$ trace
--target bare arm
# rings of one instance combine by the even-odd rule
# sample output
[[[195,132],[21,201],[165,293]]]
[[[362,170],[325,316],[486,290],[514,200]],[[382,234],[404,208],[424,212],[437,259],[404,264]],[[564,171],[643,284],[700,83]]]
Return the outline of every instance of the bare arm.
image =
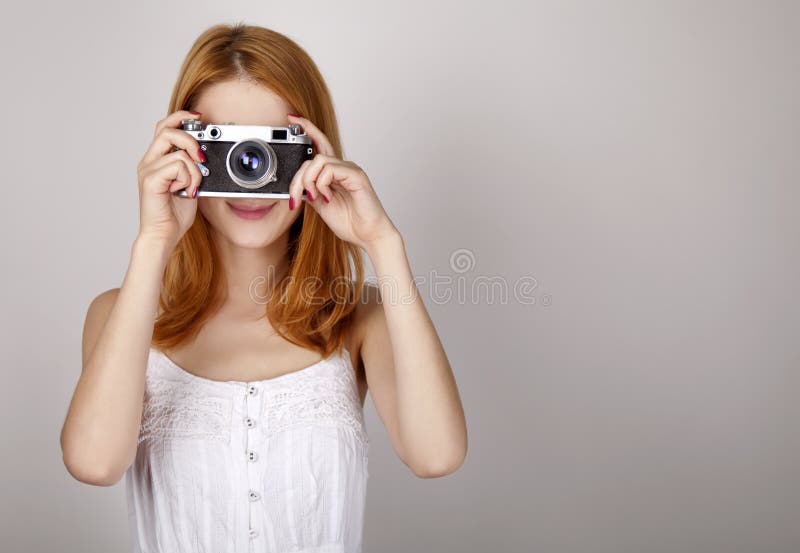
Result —
[[[465,419],[453,374],[439,337],[421,299],[412,275],[402,237],[386,213],[365,171],[352,161],[340,159],[330,141],[312,121],[289,113],[289,122],[301,124],[317,148],[317,155],[304,161],[290,183],[289,194],[298,203],[304,189],[308,191],[307,206],[311,206],[339,238],[362,247],[370,257],[379,281],[379,292],[389,289],[379,304],[369,286],[373,301],[364,309],[358,308],[360,322],[355,333],[360,335],[360,356],[376,408],[398,455],[418,477],[436,477],[455,471],[464,461],[467,449],[467,435]],[[313,200],[321,196],[324,201]]]
[[[181,120],[193,116],[191,112],[180,110],[169,115],[157,123],[153,141],[137,167],[140,204],[140,231],[131,249],[131,260],[120,289],[108,290],[94,299],[87,312],[83,335],[82,371],[66,416],[60,439],[64,465],[77,480],[96,485],[112,485],[119,481],[135,458],[144,402],[146,364],[154,329],[163,274],[171,252],[194,220],[197,207],[196,194],[202,178],[195,162],[201,160],[197,140],[178,128]],[[175,197],[174,192],[185,187],[189,198]]]
[[[419,477],[437,477],[446,475],[458,469],[464,461],[467,450],[467,432],[465,419],[454,377],[443,347],[414,282],[401,235],[395,232],[379,244],[372,245],[366,250],[375,268],[379,289],[368,292],[373,297],[367,305],[361,351],[370,392],[379,415],[400,458]]]
[[[155,320],[162,277],[169,250],[159,243],[140,236],[131,247],[131,261],[120,289],[109,290],[96,297],[88,309],[83,334],[83,368],[67,413],[60,439],[64,463],[70,474],[82,482],[105,486],[112,485],[121,479],[135,457],[143,406],[145,369]]]

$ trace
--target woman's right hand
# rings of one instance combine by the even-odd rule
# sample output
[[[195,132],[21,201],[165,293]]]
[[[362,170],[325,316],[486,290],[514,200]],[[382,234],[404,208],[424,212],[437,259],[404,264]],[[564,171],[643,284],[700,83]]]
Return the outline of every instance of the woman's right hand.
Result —
[[[197,206],[196,194],[202,178],[196,163],[206,161],[196,139],[181,128],[181,121],[185,119],[197,119],[199,114],[183,110],[179,110],[169,115],[157,123],[152,143],[140,162],[137,169],[140,201],[140,236],[146,236],[165,243],[172,249],[191,225],[196,214]],[[172,194],[185,188],[187,192],[187,197]],[[180,148],[173,152],[173,146]]]

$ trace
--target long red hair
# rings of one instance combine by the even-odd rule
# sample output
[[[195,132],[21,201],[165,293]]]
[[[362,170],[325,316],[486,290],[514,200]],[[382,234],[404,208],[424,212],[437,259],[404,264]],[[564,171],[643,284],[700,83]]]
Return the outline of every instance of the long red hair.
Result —
[[[267,87],[284,98],[293,110],[312,121],[329,138],[337,157],[342,157],[338,127],[330,93],[317,66],[303,49],[288,37],[267,28],[236,23],[232,25],[221,24],[210,27],[199,36],[185,58],[172,93],[168,113],[183,109],[191,110],[199,95],[211,84],[239,78],[247,78]],[[363,283],[363,261],[360,248],[338,238],[313,209],[305,209],[290,228],[288,248],[289,270],[274,286],[265,308],[270,323],[281,336],[295,344],[318,351],[325,357],[341,348],[356,305],[360,301]],[[161,311],[154,325],[153,345],[161,349],[171,348],[195,337],[202,326],[223,304],[227,288],[208,222],[198,209],[194,222],[181,239],[169,258],[163,277],[159,306]]]

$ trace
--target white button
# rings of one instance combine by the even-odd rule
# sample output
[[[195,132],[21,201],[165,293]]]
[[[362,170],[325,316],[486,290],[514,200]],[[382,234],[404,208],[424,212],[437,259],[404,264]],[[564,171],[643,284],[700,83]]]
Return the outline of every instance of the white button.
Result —
[[[258,535],[258,531],[255,529],[251,528],[250,530],[249,528],[249,536],[252,540],[254,538]]]
[[[255,420],[250,417],[246,417],[244,420],[245,424],[248,428],[253,428],[255,425]]]
[[[248,495],[251,502],[252,501],[256,501],[260,498],[260,494],[254,490],[250,490]]]
[[[251,450],[247,452],[248,460],[252,462],[254,462],[257,460],[258,456],[256,452]]]
[[[249,395],[253,396],[257,395],[258,391],[258,388],[254,385],[250,384],[252,385],[249,385],[248,390]]]

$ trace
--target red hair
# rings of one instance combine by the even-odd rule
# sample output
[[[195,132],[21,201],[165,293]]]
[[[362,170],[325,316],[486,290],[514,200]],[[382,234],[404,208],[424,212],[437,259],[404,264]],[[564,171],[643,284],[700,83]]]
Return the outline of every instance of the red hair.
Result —
[[[266,28],[237,23],[212,26],[199,36],[185,58],[172,93],[168,113],[183,109],[191,110],[198,97],[209,85],[233,79],[245,78],[267,87],[285,99],[295,113],[299,113],[310,120],[328,137],[337,157],[342,157],[338,127],[330,93],[316,65],[305,51],[288,37]],[[319,352],[326,357],[341,348],[356,305],[360,299],[364,280],[362,255],[359,247],[339,239],[313,209],[305,209],[290,228],[288,248],[289,270],[274,286],[266,306],[266,315],[278,334],[293,343]],[[154,325],[153,345],[161,349],[168,349],[196,336],[203,324],[222,306],[227,289],[209,224],[198,209],[194,222],[181,239],[169,258],[163,277],[159,304],[161,312]],[[316,283],[309,289],[308,282]]]

